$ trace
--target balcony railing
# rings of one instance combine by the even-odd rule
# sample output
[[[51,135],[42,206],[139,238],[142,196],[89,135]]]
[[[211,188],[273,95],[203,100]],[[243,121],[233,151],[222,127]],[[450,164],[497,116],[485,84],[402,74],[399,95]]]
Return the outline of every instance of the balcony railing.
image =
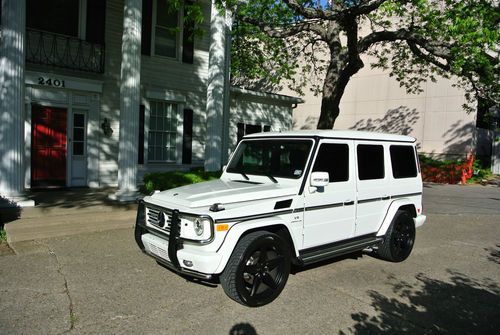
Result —
[[[104,73],[104,58],[105,50],[103,45],[92,43],[73,37],[38,30],[26,29],[27,39],[26,61],[30,63],[48,65],[75,70],[97,73]]]

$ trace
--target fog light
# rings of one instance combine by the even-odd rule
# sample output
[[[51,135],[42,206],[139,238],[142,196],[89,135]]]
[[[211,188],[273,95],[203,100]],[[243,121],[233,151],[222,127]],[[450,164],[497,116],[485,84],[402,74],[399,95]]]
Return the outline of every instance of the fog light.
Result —
[[[188,267],[192,267],[193,266],[193,262],[188,260],[183,260],[183,264]]]

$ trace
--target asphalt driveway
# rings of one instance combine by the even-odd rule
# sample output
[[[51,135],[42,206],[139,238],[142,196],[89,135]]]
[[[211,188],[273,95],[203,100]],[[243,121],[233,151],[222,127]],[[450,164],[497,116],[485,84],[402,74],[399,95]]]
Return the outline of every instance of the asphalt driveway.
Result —
[[[125,334],[378,334],[496,334],[500,328],[500,188],[426,185],[424,192],[424,204],[429,220],[417,233],[415,249],[407,261],[397,264],[385,262],[366,255],[358,255],[317,265],[292,274],[281,296],[269,305],[254,309],[243,307],[226,297],[221,287],[212,287],[190,282],[157,265],[152,259],[142,254],[135,245],[131,229],[125,229],[20,243],[14,247],[19,254],[0,257],[0,333],[5,334]]]

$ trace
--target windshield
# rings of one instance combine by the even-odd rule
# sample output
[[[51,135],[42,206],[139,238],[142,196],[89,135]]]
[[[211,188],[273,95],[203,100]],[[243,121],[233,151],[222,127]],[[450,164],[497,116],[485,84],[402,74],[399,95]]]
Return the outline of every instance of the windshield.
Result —
[[[301,177],[305,169],[305,165],[312,145],[312,140],[293,140],[289,139],[277,140],[262,139],[260,140],[244,140],[238,147],[226,170],[229,173],[238,173],[244,175],[258,175],[297,179]]]

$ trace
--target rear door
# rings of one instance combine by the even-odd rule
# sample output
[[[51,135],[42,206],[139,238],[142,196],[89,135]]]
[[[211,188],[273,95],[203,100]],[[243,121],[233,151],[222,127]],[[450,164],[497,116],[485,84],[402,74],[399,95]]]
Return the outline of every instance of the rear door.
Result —
[[[356,226],[355,236],[361,236],[374,233],[378,230],[385,214],[390,201],[390,183],[391,179],[389,175],[390,162],[388,161],[387,144],[370,141],[355,141],[357,165],[356,173],[357,179],[357,203]]]
[[[329,172],[329,184],[321,188],[310,188],[308,179],[304,192],[305,196],[304,227],[304,239],[303,248],[308,248],[338,241],[353,237],[355,226],[355,208],[354,203],[356,192],[356,177],[353,170],[354,160],[353,141],[347,140],[322,140],[313,163],[313,171]]]

